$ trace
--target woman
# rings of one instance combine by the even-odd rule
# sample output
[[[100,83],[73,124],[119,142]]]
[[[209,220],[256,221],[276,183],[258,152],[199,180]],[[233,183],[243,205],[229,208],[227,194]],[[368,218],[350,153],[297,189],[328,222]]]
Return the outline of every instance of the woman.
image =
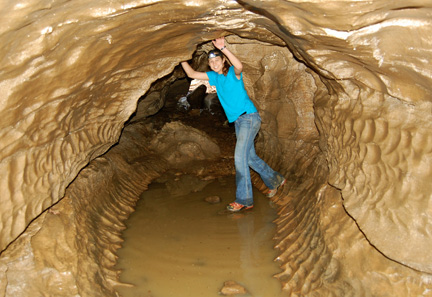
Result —
[[[256,154],[254,146],[254,140],[260,128],[261,123],[261,119],[253,103],[249,97],[245,89],[242,76],[243,65],[237,57],[226,48],[224,38],[222,37],[213,41],[213,44],[217,49],[210,51],[208,55],[208,62],[212,71],[206,72],[200,72],[193,70],[191,66],[186,62],[182,62],[181,64],[188,77],[193,79],[208,80],[211,85],[216,86],[217,94],[229,122],[234,122],[237,141],[235,151],[236,185],[236,200],[228,205],[227,209],[232,212],[236,212],[253,208],[253,194],[249,167],[260,174],[263,181],[268,188],[267,197],[272,197],[276,194],[278,189],[285,184],[286,180],[281,174],[273,170],[261,159]],[[232,66],[230,68],[225,58],[231,62]]]

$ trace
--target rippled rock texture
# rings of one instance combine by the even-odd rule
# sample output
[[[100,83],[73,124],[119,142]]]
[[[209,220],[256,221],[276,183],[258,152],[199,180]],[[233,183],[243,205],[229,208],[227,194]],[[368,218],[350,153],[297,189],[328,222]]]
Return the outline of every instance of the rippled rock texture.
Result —
[[[431,296],[432,254],[428,251],[432,243],[431,226],[432,161],[431,44],[431,6],[424,1],[189,1],[30,1],[0,3],[1,68],[0,73],[0,183],[2,191],[0,217],[0,295],[8,296],[114,296],[118,272],[113,269],[124,221],[132,211],[138,193],[177,159],[169,155],[159,156],[136,137],[147,133],[138,126],[104,157],[95,159],[117,143],[125,123],[136,110],[138,99],[159,82],[171,83],[182,75],[179,62],[191,58],[196,49],[195,62],[200,63],[200,54],[211,47],[208,40],[227,34],[228,47],[245,63],[245,83],[264,120],[256,148],[264,159],[291,179],[283,195],[274,199],[279,206],[277,245],[282,272],[278,277],[288,295],[299,296]],[[165,103],[164,88],[149,91],[148,115],[154,114]]]

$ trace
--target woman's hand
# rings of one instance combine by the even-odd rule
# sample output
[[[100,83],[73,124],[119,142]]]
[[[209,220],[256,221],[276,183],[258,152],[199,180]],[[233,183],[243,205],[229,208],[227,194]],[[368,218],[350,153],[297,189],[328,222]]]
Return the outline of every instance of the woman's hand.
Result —
[[[218,38],[212,41],[213,45],[218,49],[220,50],[220,49],[224,47],[225,43],[224,41],[224,37],[219,37],[221,38]]]
[[[223,53],[228,59],[234,67],[235,74],[238,79],[240,79],[243,68],[243,66],[241,62],[229,49],[225,47],[225,44],[224,37],[220,37],[212,41],[213,45],[220,50],[224,47]]]

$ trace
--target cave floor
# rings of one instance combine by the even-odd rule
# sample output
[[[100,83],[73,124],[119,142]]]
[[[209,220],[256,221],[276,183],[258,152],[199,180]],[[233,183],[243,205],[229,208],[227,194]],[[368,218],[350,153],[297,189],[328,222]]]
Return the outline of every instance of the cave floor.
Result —
[[[272,239],[276,231],[273,221],[276,217],[276,210],[272,204],[258,189],[254,188],[255,206],[253,210],[234,214],[228,213],[225,209],[226,205],[235,199],[234,155],[235,137],[234,126],[227,124],[225,115],[220,113],[213,114],[197,109],[183,112],[176,109],[175,102],[170,102],[155,115],[137,123],[144,125],[150,125],[153,131],[159,130],[168,122],[177,121],[205,132],[217,143],[221,151],[220,158],[212,161],[192,162],[185,168],[172,168],[152,183],[146,191],[141,194],[134,212],[126,222],[127,229],[123,233],[124,243],[118,254],[119,258],[117,268],[121,270],[120,281],[134,286],[121,286],[116,289],[124,297],[135,296],[148,297],[217,296],[226,281],[234,281],[245,287],[250,294],[244,296],[278,297],[282,295],[280,282],[272,276],[281,271],[274,259],[278,256]],[[208,203],[204,198],[218,196],[221,201],[217,203]],[[133,118],[130,124],[136,124]]]

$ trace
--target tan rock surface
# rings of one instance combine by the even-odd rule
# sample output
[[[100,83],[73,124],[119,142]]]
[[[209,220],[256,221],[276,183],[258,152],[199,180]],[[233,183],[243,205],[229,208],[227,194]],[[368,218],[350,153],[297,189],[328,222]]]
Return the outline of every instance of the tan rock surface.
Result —
[[[241,285],[234,281],[230,280],[225,282],[221,290],[220,289],[220,294],[227,296],[243,295],[247,294],[247,290]]]
[[[133,210],[136,194],[145,189],[148,183],[166,169],[172,155],[158,156],[142,142],[149,132],[139,125],[123,130],[122,141],[108,155],[94,160],[118,141],[124,125],[137,108],[138,99],[149,90],[148,99],[139,112],[142,119],[158,110],[166,100],[164,88],[154,85],[161,77],[163,84],[171,83],[180,76],[179,62],[190,58],[198,46],[196,64],[206,60],[198,55],[212,46],[203,43],[222,34],[228,35],[228,45],[245,64],[245,84],[262,115],[263,123],[256,148],[271,165],[290,178],[290,184],[275,201],[279,206],[277,248],[281,251],[278,260],[285,271],[278,276],[286,291],[295,296],[426,296],[431,294],[432,255],[429,251],[432,241],[431,226],[432,161],[431,42],[431,6],[424,1],[252,1],[30,1],[0,3],[0,91],[0,187],[2,191],[0,217],[0,296],[114,296],[118,272],[113,269],[124,221]],[[185,154],[192,147],[201,152],[200,143],[183,144]]]

